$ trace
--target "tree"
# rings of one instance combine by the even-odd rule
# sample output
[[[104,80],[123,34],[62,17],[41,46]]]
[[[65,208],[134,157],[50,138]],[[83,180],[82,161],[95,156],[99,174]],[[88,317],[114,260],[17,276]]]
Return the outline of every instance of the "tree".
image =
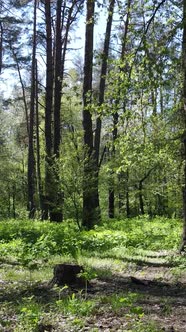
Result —
[[[34,195],[35,193],[35,182],[36,178],[35,171],[34,145],[34,122],[35,116],[36,94],[36,42],[36,26],[37,22],[36,19],[36,15],[37,1],[35,0],[34,3],[33,27],[32,58],[31,84],[30,110],[29,119],[29,132],[28,159],[28,201],[29,217],[32,218],[34,217],[35,209]]]
[[[87,0],[86,5],[86,23],[85,46],[84,69],[83,94],[83,122],[85,151],[86,151],[84,166],[84,171],[83,194],[83,217],[82,224],[89,229],[92,228],[96,219],[96,213],[95,190],[95,169],[93,159],[93,136],[92,117],[90,107],[91,109],[92,87],[92,81],[93,59],[93,41],[94,23],[94,19],[95,1],[91,0]]]
[[[183,70],[183,90],[182,103],[182,107],[181,114],[183,122],[183,134],[182,138],[183,152],[183,228],[182,243],[180,248],[180,252],[181,252],[185,249],[186,243],[186,1],[184,0],[183,1],[183,30],[182,51],[183,55],[182,53],[183,63],[182,62]]]
[[[45,129],[46,159],[45,182],[45,209],[44,217],[47,218],[49,212],[50,220],[60,222],[63,220],[63,192],[61,192],[59,173],[59,162],[61,138],[61,101],[65,67],[65,63],[67,48],[69,41],[69,34],[73,23],[76,22],[77,16],[81,11],[83,2],[82,0],[76,1],[67,1],[57,0],[56,5],[51,3],[52,2],[45,1],[45,12],[46,34],[46,83],[45,106]],[[55,17],[55,22],[54,33],[53,31],[53,17]]]

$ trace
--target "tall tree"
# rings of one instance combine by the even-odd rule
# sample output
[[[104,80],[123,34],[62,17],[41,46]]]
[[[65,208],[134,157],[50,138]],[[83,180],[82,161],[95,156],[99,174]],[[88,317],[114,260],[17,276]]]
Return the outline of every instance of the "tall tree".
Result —
[[[30,104],[29,125],[29,135],[28,156],[28,199],[29,217],[32,218],[34,217],[35,209],[34,195],[35,193],[35,167],[34,146],[34,121],[35,115],[36,87],[36,25],[37,21],[36,16],[37,2],[36,0],[34,1],[33,32],[32,53],[32,61],[31,82],[31,91]]]
[[[51,2],[45,1],[45,12],[46,34],[46,83],[45,106],[45,133],[46,155],[45,186],[45,218],[49,215],[51,221],[61,222],[63,219],[63,195],[61,188],[59,173],[59,162],[61,138],[61,104],[62,92],[65,68],[65,63],[67,47],[69,42],[69,35],[72,24],[76,21],[77,15],[81,11],[83,2],[82,0],[75,1],[69,1],[57,0],[56,4]]]
[[[108,65],[109,49],[111,37],[111,32],[113,17],[115,2],[115,0],[111,0],[110,3],[108,10],[108,15],[106,27],[105,37],[103,51],[101,55],[102,62],[101,65],[100,81],[99,86],[99,98],[98,102],[99,108],[103,105],[105,97],[106,79]],[[95,154],[94,158],[95,158],[96,169],[95,174],[95,193],[96,207],[98,214],[98,218],[100,213],[99,192],[99,179],[100,157],[100,148],[101,134],[101,130],[102,124],[101,115],[99,115],[96,120],[95,138],[94,142]]]
[[[84,140],[85,149],[86,153],[84,167],[83,197],[83,219],[82,223],[85,228],[91,229],[95,223],[96,215],[95,189],[95,169],[93,159],[93,131],[91,110],[92,86],[93,59],[93,48],[94,26],[94,22],[95,0],[87,0],[86,5],[86,22],[85,45],[84,70],[83,93],[83,118]]]
[[[183,203],[183,228],[182,243],[180,248],[180,252],[181,252],[185,249],[186,243],[186,0],[183,0],[183,30],[182,51],[182,56],[183,76],[183,86],[182,107],[182,112],[181,112],[183,124],[183,134],[182,138],[183,152]]]

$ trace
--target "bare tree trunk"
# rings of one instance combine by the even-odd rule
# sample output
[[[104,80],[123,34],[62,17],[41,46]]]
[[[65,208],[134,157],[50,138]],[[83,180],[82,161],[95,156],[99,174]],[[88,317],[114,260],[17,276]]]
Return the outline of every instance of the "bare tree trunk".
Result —
[[[185,250],[186,242],[186,0],[183,0],[183,40],[182,44],[183,62],[182,61],[183,69],[183,92],[182,113],[182,119],[184,127],[183,140],[182,139],[183,151],[183,163],[184,167],[183,182],[183,226],[182,243],[180,249],[180,253]]]
[[[139,182],[138,188],[139,192],[139,206],[140,212],[142,215],[145,214],[144,206],[143,191],[142,193],[143,188],[143,184],[144,182],[150,175],[155,168],[154,167],[150,169],[149,169],[147,173],[144,176]]]
[[[46,83],[45,106],[45,142],[46,150],[45,173],[45,195],[44,200],[43,219],[48,219],[48,214],[52,204],[51,199],[51,193],[53,184],[52,177],[52,121],[53,99],[53,60],[52,37],[52,29],[51,6],[51,1],[45,1],[45,13],[46,35]]]
[[[86,30],[85,41],[85,51],[84,70],[83,93],[83,122],[84,136],[85,154],[83,186],[83,218],[82,223],[87,229],[91,229],[95,223],[96,219],[96,212],[95,195],[94,191],[95,187],[95,164],[93,160],[93,138],[92,117],[90,109],[91,104],[92,84],[92,78],[93,56],[93,43],[94,21],[94,15],[95,1],[87,0]]]
[[[36,109],[36,157],[37,173],[36,171],[37,177],[37,189],[39,205],[39,210],[43,210],[43,194],[42,189],[41,172],[40,149],[40,144],[39,125],[39,113],[38,104],[39,106],[38,97],[38,74],[37,63],[37,59],[36,62],[36,89],[35,93]]]
[[[27,133],[29,137],[29,121],[28,110],[26,97],[26,93],[24,83],[22,79],[21,71],[18,59],[17,58],[16,54],[10,42],[10,49],[12,53],[13,57],[15,61],[18,73],[19,79],[21,86],[23,98],[24,107],[25,111],[26,122],[27,128]]]
[[[53,108],[54,114],[54,155],[51,161],[53,165],[53,175],[52,192],[51,199],[52,203],[50,207],[50,220],[57,222],[62,222],[63,218],[62,207],[63,203],[62,194],[60,188],[60,184],[58,166],[59,159],[60,153],[61,131],[61,118],[60,114],[61,110],[62,83],[62,75],[63,77],[62,68],[62,33],[64,17],[64,12],[66,7],[64,3],[63,14],[62,13],[62,8],[63,0],[57,0],[56,9],[56,15],[55,38],[55,43],[54,66],[54,110]]]
[[[29,136],[28,157],[28,200],[29,218],[33,218],[35,213],[35,204],[34,200],[35,188],[35,167],[34,148],[34,144],[33,140],[34,132],[34,127],[35,105],[35,92],[36,80],[35,76],[36,62],[36,15],[37,1],[35,0],[34,3],[34,13],[33,32],[33,36],[32,57],[32,63],[31,84],[31,88],[30,109],[30,113],[29,132]]]
[[[3,26],[1,22],[0,23],[0,74],[2,69],[2,65],[3,51]]]
[[[130,211],[130,204],[129,189],[129,171],[127,168],[126,175],[126,212],[127,218],[129,218],[131,214]]]
[[[104,46],[102,54],[102,62],[100,79],[99,90],[99,106],[101,106],[104,102],[105,90],[106,78],[108,63],[109,49],[111,34],[113,15],[114,10],[115,0],[111,0],[110,3],[108,10],[108,15],[106,29],[105,37]],[[96,206],[98,214],[99,220],[101,214],[100,210],[99,195],[99,190],[98,192],[99,186],[99,168],[100,164],[99,159],[100,151],[101,129],[102,124],[101,122],[101,118],[99,115],[96,121],[95,140],[94,144],[95,148],[95,160],[96,164],[95,179],[95,194]],[[109,196],[109,202],[110,200],[110,194]]]
[[[109,218],[114,218],[115,216],[115,188],[114,181],[115,183],[114,176],[114,171],[111,171],[110,174],[109,192],[109,203],[108,212]],[[118,130],[117,128],[119,116],[117,112],[116,112],[114,113],[113,114],[113,127],[112,136],[113,144],[112,148],[111,153],[112,158],[114,158],[115,154],[115,142],[117,138],[118,134]]]
[[[141,215],[144,215],[145,214],[144,207],[143,192],[142,194],[143,186],[143,181],[140,181],[139,184],[139,189],[138,187],[139,191],[139,207]]]
[[[131,4],[132,0],[128,0],[127,5],[127,12],[125,24],[123,37],[122,40],[121,59],[121,61],[124,61],[125,59],[126,50],[127,40],[128,33],[130,20],[131,10]],[[116,109],[116,110],[113,114],[113,148],[112,153],[114,158],[115,153],[115,149],[114,146],[118,135],[117,131],[117,127],[119,118],[119,115],[117,111],[117,107],[120,101],[118,95],[118,100],[115,101]],[[114,205],[115,199],[114,180],[113,181],[113,187],[109,186],[109,208],[108,215],[112,217],[110,218],[114,218],[115,213],[115,209]],[[119,70],[124,72],[126,69],[126,65],[121,69]],[[125,111],[125,103],[124,101],[123,108],[124,113]]]

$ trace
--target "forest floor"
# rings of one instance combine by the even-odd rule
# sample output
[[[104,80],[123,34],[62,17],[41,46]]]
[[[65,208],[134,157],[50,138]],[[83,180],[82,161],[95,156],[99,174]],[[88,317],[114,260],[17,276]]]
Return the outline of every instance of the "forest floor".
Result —
[[[177,254],[181,236],[181,224],[179,220],[160,218],[152,220],[137,218],[135,219],[108,221],[104,224],[91,231],[79,231],[73,221],[60,224],[49,223],[7,220],[0,222],[0,332],[87,332],[110,332],[186,332],[186,254],[181,255]],[[83,265],[86,279],[90,281],[90,288],[83,288],[52,285],[48,282],[53,278],[53,267],[57,264],[66,262]]]
[[[178,270],[175,263],[171,258],[177,255],[173,252],[154,252],[142,259],[133,259],[126,264],[119,260],[111,261],[111,268],[108,274],[108,260],[103,259],[102,265],[100,260],[99,263],[103,270],[106,263],[108,276],[101,276],[91,281],[91,287],[85,295],[85,290],[75,289],[61,289],[55,286],[52,288],[47,287],[47,280],[43,280],[39,282],[28,280],[7,280],[8,276],[23,273],[19,265],[11,265],[4,262],[1,266],[0,273],[0,331],[6,332],[19,331],[62,331],[66,332],[75,331],[122,331],[146,331],[152,332],[157,331],[182,332],[186,332],[186,275],[185,270]],[[26,300],[22,306],[20,312],[20,302]],[[71,300],[68,303],[63,300],[67,298]],[[64,307],[68,305],[68,309],[65,313]],[[42,307],[44,315],[39,314]],[[7,275],[7,278],[2,277]]]

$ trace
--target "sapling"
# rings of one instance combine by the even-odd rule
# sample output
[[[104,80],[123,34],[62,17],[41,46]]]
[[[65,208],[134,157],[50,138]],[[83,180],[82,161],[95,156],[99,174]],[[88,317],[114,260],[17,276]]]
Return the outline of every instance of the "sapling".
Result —
[[[86,269],[85,269],[77,275],[85,280],[85,299],[87,298],[88,286],[90,287],[90,280],[94,279],[98,276],[97,275],[90,267],[86,267]]]

